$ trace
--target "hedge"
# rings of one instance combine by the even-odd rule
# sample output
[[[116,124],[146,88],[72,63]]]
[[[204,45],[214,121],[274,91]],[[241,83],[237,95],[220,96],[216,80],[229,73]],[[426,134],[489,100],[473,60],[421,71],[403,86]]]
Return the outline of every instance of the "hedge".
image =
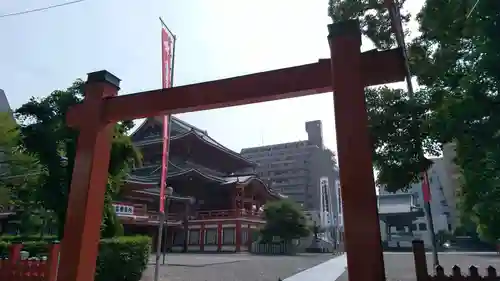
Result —
[[[146,269],[149,259],[151,251],[151,238],[146,236],[123,236],[109,239],[102,239],[99,248],[99,253],[96,265],[96,274],[95,281],[138,281],[141,279],[143,271]]]
[[[33,257],[44,256],[48,254],[48,251],[47,242],[43,241],[29,241],[25,242],[22,242],[23,246],[22,250],[30,253],[30,257]],[[0,239],[0,257],[8,257],[9,251],[9,246],[12,242],[7,242]]]
[[[95,281],[140,281],[143,271],[146,269],[149,259],[151,251],[151,238],[146,236],[123,236],[109,239],[101,239],[99,247],[99,252],[96,263],[96,272]],[[23,250],[28,251],[31,257],[35,256],[46,255],[47,251],[47,242],[43,241],[27,241],[23,243]],[[0,237],[0,256],[7,256],[10,241],[19,241],[15,239],[11,240]]]
[[[59,239],[55,236],[45,236],[41,237],[40,235],[22,236],[16,235],[3,235],[1,236],[0,237],[0,242],[9,242],[7,243],[16,242],[27,242],[34,241],[38,242],[43,241],[47,243],[49,243]]]

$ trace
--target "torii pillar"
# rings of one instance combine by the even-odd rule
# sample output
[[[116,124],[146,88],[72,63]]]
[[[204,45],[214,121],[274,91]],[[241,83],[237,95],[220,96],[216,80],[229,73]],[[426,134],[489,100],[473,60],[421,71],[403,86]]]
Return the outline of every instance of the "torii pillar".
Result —
[[[330,25],[328,38],[330,46],[332,71],[332,85],[335,85],[334,92],[334,104],[341,192],[342,196],[345,237],[345,249],[347,253],[348,274],[350,280],[358,281],[367,280],[385,281],[385,272],[377,203],[377,199],[374,181],[372,161],[372,153],[373,149],[368,128],[368,117],[366,107],[364,85],[362,77],[362,60],[360,51],[361,43],[361,34],[358,22],[353,20]]]
[[[331,51],[331,60],[321,60],[316,63],[191,85],[150,91],[131,95],[116,96],[120,80],[105,70],[89,74],[83,104],[75,105],[67,114],[68,127],[77,127],[80,131],[71,187],[59,270],[59,281],[93,281],[99,238],[99,229],[103,206],[112,129],[111,125],[120,120],[130,120],[164,114],[171,114],[210,109],[289,98],[334,91],[334,99],[339,163],[344,215],[345,233],[349,279],[356,281],[381,281],[385,279],[376,197],[371,159],[372,150],[368,128],[364,91],[366,86],[402,81],[405,76],[404,60],[400,49],[360,53],[361,36],[357,20],[329,25],[329,40]]]

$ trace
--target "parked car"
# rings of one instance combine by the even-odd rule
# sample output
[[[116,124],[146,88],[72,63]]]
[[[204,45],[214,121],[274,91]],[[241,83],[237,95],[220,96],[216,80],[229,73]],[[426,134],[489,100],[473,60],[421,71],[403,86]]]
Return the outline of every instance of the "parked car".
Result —
[[[448,251],[466,251],[470,252],[474,251],[481,252],[487,252],[496,251],[496,245],[489,243],[477,240],[470,237],[456,237],[455,239],[449,240],[442,244],[443,250]]]

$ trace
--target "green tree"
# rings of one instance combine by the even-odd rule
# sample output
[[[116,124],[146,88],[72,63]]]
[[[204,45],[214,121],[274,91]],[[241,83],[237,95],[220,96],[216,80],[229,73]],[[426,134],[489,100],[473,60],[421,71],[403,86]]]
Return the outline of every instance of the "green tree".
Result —
[[[429,131],[429,125],[426,118],[428,101],[426,93],[421,91],[415,92],[413,100],[410,100],[406,91],[384,87],[366,89],[366,99],[370,134],[374,149],[372,157],[374,168],[378,170],[377,183],[389,191],[394,192],[401,189],[406,189],[410,184],[420,181],[420,173],[427,170],[432,163],[423,154],[435,156],[439,154],[440,148]]]
[[[428,131],[429,124],[426,120],[428,115],[427,108],[429,100],[426,92],[417,91],[412,99],[405,90],[384,87],[374,87],[366,90],[366,98],[370,133],[373,146],[373,153],[372,157],[374,168],[378,171],[377,184],[389,191],[394,192],[401,189],[405,189],[412,183],[419,182],[421,172],[426,171],[432,163],[424,155],[438,156],[440,148]],[[362,34],[370,38],[376,47],[380,49],[388,49],[397,45],[392,30],[388,10],[382,0],[329,0],[328,14],[334,22],[350,19],[358,19],[360,23]],[[412,15],[402,12],[402,24],[407,23]],[[403,7],[405,1],[399,1],[399,6]]]
[[[65,90],[56,90],[46,97],[41,99],[33,98],[16,111],[17,118],[22,122],[21,131],[22,141],[28,152],[37,156],[43,166],[48,172],[41,177],[39,196],[45,208],[56,213],[59,233],[62,238],[66,213],[68,197],[76,151],[78,131],[66,126],[65,121],[66,113],[70,107],[81,102],[84,94],[83,90],[84,84],[82,80],[77,80],[73,85]],[[112,200],[120,190],[124,178],[130,169],[140,161],[140,155],[133,145],[127,133],[133,126],[133,122],[125,121],[116,124],[112,143],[110,164],[108,171],[108,182],[106,191],[105,204],[101,229],[101,236],[108,237],[120,233],[121,225],[117,219],[111,204]]]
[[[498,50],[500,46],[500,37],[498,31],[500,5],[499,1],[480,1],[473,10],[474,3],[467,1],[447,1],[427,0],[417,18],[419,22],[421,35],[414,40],[411,47],[413,68],[420,84],[424,86],[431,100],[435,102],[432,108],[431,131],[436,139],[443,143],[455,142],[457,155],[456,161],[461,171],[461,188],[459,194],[459,206],[463,216],[477,225],[477,230],[483,239],[492,240],[500,238],[500,161],[499,130],[500,112],[498,111],[500,82],[500,58]]]
[[[13,117],[11,112],[4,112],[0,114],[0,205],[4,208],[13,207],[16,212],[16,217],[20,222],[19,229],[22,234],[29,234],[39,231],[40,223],[38,213],[40,206],[36,193],[39,176],[44,172],[34,156],[28,154],[20,144],[19,128]]]
[[[305,237],[309,235],[310,231],[306,218],[301,208],[293,202],[288,200],[281,200],[279,201],[271,202],[265,205],[264,210],[264,216],[266,220],[266,224],[261,231],[263,241],[269,242],[273,240],[273,237],[278,237],[285,242],[289,242],[294,239],[297,239],[301,237]]]
[[[406,139],[402,137],[394,138],[387,136],[385,126],[377,127],[380,120],[391,120],[391,115],[379,112],[377,117],[370,113],[372,131],[375,147],[375,165],[380,171],[378,182],[387,183],[390,190],[404,188],[404,183],[418,175],[420,165],[413,165],[410,160],[415,156],[414,145],[422,145],[425,151],[433,151],[436,143],[454,142],[458,148],[456,161],[462,172],[462,183],[459,195],[459,206],[463,216],[475,224],[482,237],[491,240],[500,237],[500,186],[499,181],[500,165],[497,160],[500,155],[500,146],[498,145],[500,112],[497,108],[500,80],[500,57],[498,53],[500,42],[498,30],[500,6],[500,1],[480,1],[475,5],[476,1],[458,0],[427,0],[420,12],[416,15],[420,34],[408,44],[411,69],[421,87],[414,101],[410,101],[407,93],[401,92],[393,101],[401,100],[400,109],[406,104],[405,114],[424,109],[423,113],[412,115],[412,126],[418,128],[419,135],[414,128]],[[356,18],[360,19],[364,34],[370,38],[378,48],[384,49],[394,46],[394,37],[390,37],[390,27],[388,13],[381,1],[371,0],[330,0],[329,13],[334,21]],[[406,132],[402,123],[390,121],[396,126],[388,132]],[[368,106],[376,93],[380,94],[382,89],[367,91]],[[406,13],[403,17],[403,24],[408,21],[410,15]],[[384,147],[392,149],[384,153]],[[416,161],[425,166],[425,161]],[[419,138],[424,143],[418,144]],[[386,103],[392,100],[388,97]]]

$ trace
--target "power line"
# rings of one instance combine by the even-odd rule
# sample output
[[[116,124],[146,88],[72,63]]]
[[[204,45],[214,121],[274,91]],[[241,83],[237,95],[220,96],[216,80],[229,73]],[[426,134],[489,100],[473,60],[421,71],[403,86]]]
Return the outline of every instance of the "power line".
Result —
[[[477,0],[467,15],[466,18],[467,20],[471,15],[472,13],[475,9],[477,5],[480,1],[481,0]]]
[[[22,15],[36,12],[45,11],[51,9],[69,5],[77,3],[87,1],[85,0],[76,0],[68,2],[39,8],[33,9],[24,11],[5,14],[0,15],[0,18]]]

